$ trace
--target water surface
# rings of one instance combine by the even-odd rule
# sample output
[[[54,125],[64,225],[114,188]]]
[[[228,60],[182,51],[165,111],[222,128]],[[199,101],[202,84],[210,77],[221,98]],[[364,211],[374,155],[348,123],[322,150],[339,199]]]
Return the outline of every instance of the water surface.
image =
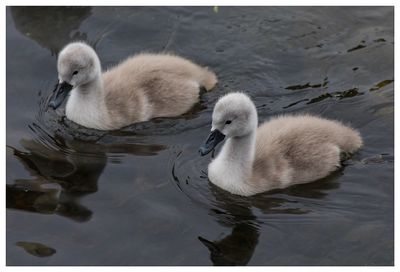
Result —
[[[394,115],[394,9],[390,7],[301,7],[220,7],[216,9],[209,7],[59,7],[45,8],[7,7],[7,76],[7,166],[6,183],[7,221],[6,225],[7,265],[359,265],[393,265],[394,261]],[[248,93],[257,105],[260,121],[281,113],[307,112],[341,120],[360,130],[366,145],[339,171],[320,181],[270,192],[247,198],[231,195],[208,183],[205,173],[210,156],[200,157],[196,151],[209,132],[212,109],[219,95],[238,90]],[[202,96],[201,101],[191,112],[176,118],[162,118],[130,126],[117,131],[107,132],[85,129],[63,118],[63,110],[45,110],[46,102],[57,79],[56,54],[67,43],[76,39],[85,40],[96,48],[104,68],[114,65],[128,56],[143,51],[166,51],[182,55],[214,70],[220,79],[213,91]]]

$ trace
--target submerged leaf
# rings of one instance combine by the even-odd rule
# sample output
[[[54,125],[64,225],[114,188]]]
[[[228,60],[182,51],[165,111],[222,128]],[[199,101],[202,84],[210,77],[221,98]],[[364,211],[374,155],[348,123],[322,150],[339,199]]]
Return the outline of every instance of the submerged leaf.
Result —
[[[50,247],[44,245],[40,243],[32,242],[24,242],[20,241],[22,242],[17,242],[16,245],[23,248],[25,251],[34,256],[39,257],[48,257],[56,253],[56,250]]]

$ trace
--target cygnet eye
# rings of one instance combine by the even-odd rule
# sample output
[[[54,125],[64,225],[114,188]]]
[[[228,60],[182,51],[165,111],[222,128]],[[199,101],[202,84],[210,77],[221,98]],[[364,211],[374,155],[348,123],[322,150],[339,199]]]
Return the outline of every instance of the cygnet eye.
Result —
[[[74,75],[78,74],[78,71],[76,70],[71,74]]]
[[[228,120],[224,123],[227,125],[232,123],[232,121],[230,120]]]

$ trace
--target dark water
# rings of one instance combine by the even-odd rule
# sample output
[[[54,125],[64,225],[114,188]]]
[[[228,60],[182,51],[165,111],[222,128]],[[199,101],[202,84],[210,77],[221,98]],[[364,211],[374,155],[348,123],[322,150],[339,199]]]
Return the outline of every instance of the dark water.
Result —
[[[394,261],[394,82],[394,9],[390,7],[303,8],[271,7],[235,8],[231,7],[169,8],[119,7],[35,8],[7,7],[7,225],[7,265],[207,265],[218,264],[261,265],[393,265]],[[208,133],[213,105],[219,96],[233,90],[245,91],[255,100],[262,121],[275,114],[294,112],[308,112],[342,120],[360,130],[365,140],[365,147],[350,160],[343,169],[321,181],[246,198],[228,194],[211,185],[204,176],[210,157],[198,157],[197,149]],[[108,133],[85,129],[62,118],[62,112],[44,111],[44,105],[57,79],[56,54],[68,41],[83,39],[95,46],[104,67],[108,67],[139,51],[171,51],[191,59],[214,70],[219,77],[219,84],[213,92],[205,94],[192,111],[179,118],[162,118]]]

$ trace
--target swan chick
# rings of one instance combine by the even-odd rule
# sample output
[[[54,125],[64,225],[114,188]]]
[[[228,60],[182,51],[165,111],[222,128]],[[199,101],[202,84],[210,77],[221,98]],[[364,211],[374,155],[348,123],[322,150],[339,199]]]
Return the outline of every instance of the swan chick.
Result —
[[[249,97],[242,93],[230,93],[220,98],[216,104],[212,116],[212,124],[211,133],[199,151],[203,157],[214,149],[217,144],[226,139],[225,143],[217,156],[208,166],[208,177],[211,182],[221,188],[233,194],[248,196],[274,189],[282,189],[292,185],[311,182],[323,178],[340,167],[342,153],[353,153],[364,144],[358,131],[337,121],[306,114],[298,115],[284,115],[272,118],[258,127],[258,117],[255,105]]]
[[[73,42],[64,47],[59,54],[57,62],[58,77],[59,81],[48,106],[57,109],[67,98],[66,109],[66,117],[72,121],[86,127],[103,130],[114,130],[138,122],[147,121],[156,117],[172,117],[181,115],[191,109],[193,105],[199,101],[199,94],[201,89],[211,90],[217,82],[217,78],[213,72],[190,61],[181,57],[170,54],[152,54],[144,53],[131,56],[117,65],[102,73],[100,60],[93,48],[83,42]]]

